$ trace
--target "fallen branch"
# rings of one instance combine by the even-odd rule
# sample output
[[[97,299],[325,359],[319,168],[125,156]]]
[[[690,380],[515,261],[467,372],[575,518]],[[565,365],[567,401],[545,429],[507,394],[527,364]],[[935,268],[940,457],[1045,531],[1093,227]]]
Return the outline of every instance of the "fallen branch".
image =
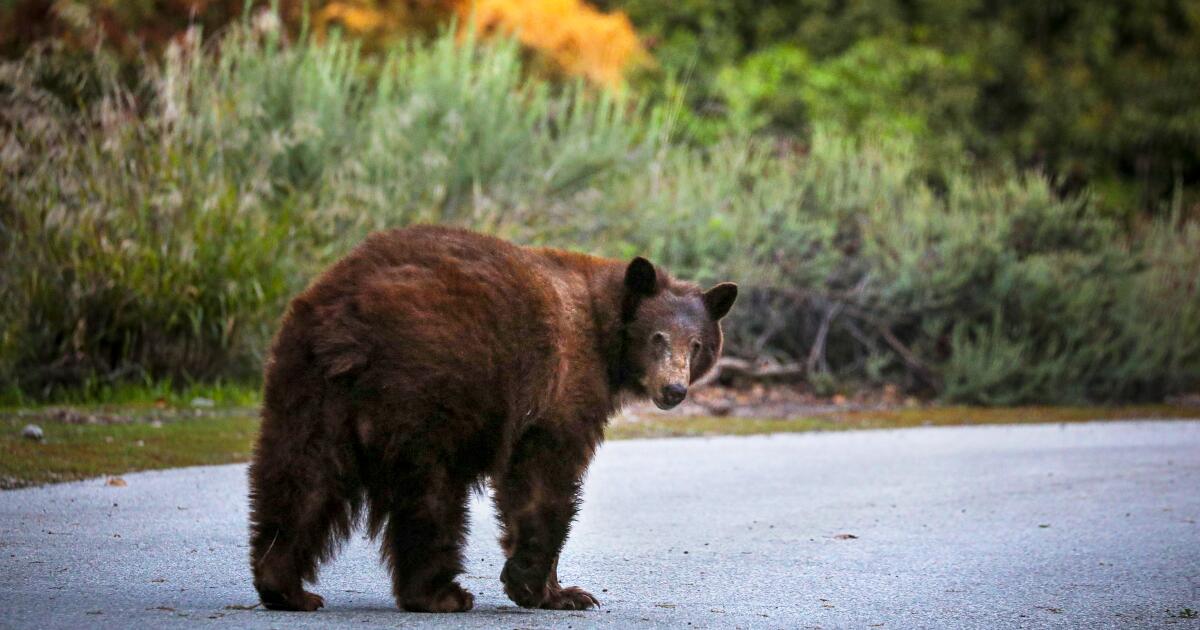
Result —
[[[888,326],[879,323],[877,329],[884,340],[902,359],[915,375],[936,391],[941,389],[937,379],[929,369],[897,338]]]
[[[723,357],[718,362],[714,369],[704,378],[696,382],[692,387],[701,387],[715,382],[728,383],[735,381],[752,382],[790,382],[802,380],[807,372],[804,366],[798,363],[778,364],[779,363],[754,362],[734,357]]]
[[[823,372],[829,372],[829,367],[825,357],[825,349],[829,331],[832,323],[844,307],[844,303],[838,302],[831,305],[826,311],[823,317],[806,361],[805,366],[807,373],[816,373],[819,366]]]
[[[827,374],[830,370],[826,357],[826,346],[829,332],[833,322],[847,305],[847,300],[841,299],[830,302],[826,308],[805,364],[806,374],[816,374],[818,369]],[[847,296],[848,300],[855,301],[861,298],[869,283],[870,275],[863,276]]]

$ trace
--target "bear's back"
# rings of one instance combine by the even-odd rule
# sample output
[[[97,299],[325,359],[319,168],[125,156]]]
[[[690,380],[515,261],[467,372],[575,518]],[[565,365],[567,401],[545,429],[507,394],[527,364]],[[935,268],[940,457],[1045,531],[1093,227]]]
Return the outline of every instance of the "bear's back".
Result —
[[[378,232],[327,271],[294,301],[273,352],[279,361],[287,351],[282,345],[306,345],[314,366],[326,378],[350,381],[357,397],[384,397],[409,404],[435,396],[443,412],[477,416],[521,414],[524,408],[541,406],[558,386],[562,338],[570,333],[560,283],[548,281],[537,254],[499,239],[453,228],[423,226]]]

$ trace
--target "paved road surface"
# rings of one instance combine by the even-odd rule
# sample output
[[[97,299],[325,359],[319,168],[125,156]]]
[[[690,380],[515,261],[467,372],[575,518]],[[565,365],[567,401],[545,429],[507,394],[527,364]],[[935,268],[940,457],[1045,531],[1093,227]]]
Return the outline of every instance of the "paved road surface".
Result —
[[[516,609],[502,596],[497,577],[502,562],[490,509],[482,498],[475,505],[465,585],[476,594],[476,609],[466,614],[430,616],[397,612],[374,547],[359,535],[323,573],[317,590],[329,605],[318,613],[280,613],[232,608],[256,603],[247,568],[244,466],[207,467],[127,475],[128,487],[109,487],[95,481],[0,493],[0,627],[40,628],[198,626],[283,628],[451,626],[520,628],[651,627],[883,627],[1200,627],[1200,620],[1179,617],[1184,608],[1200,610],[1200,423],[1180,421],[1008,427],[985,427],[615,442],[603,447],[586,485],[587,500],[559,568],[564,582],[589,587],[605,604],[599,612],[547,612]]]

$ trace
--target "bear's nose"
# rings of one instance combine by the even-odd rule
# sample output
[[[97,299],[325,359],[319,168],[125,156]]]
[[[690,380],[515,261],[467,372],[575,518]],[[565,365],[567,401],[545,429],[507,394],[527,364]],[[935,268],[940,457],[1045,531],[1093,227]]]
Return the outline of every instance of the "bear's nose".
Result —
[[[680,384],[670,384],[662,387],[662,398],[663,402],[673,406],[679,404],[685,397],[687,393],[687,386]]]

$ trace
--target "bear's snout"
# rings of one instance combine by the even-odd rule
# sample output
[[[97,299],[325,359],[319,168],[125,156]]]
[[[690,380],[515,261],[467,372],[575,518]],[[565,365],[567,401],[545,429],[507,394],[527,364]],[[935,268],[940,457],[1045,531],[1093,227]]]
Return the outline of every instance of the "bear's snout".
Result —
[[[660,395],[654,400],[661,409],[669,409],[674,407],[683,401],[686,396],[688,388],[685,384],[673,383],[662,387]]]

